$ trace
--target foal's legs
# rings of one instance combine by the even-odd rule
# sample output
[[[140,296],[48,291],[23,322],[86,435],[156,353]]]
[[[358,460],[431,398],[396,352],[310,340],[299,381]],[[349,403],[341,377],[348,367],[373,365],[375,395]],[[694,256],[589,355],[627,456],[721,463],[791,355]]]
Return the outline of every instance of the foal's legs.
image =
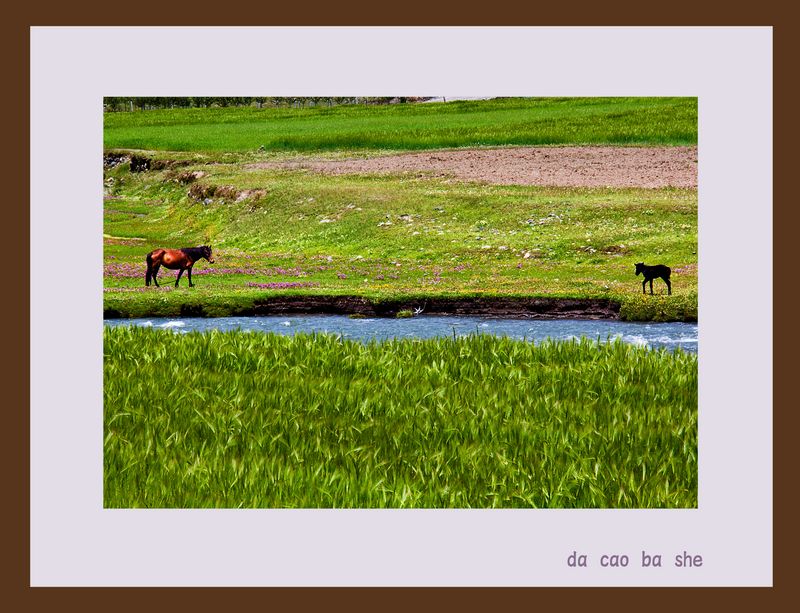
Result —
[[[651,296],[652,295],[654,294],[653,289],[653,280],[652,277],[649,281],[650,289]]]
[[[642,284],[643,288],[643,294],[646,294],[646,287],[647,279],[645,279]]]
[[[663,279],[667,285],[668,289],[668,295],[671,295],[671,283],[669,277],[663,277]]]
[[[152,279],[156,286],[156,287],[160,287],[157,281],[157,275],[159,271],[160,267],[160,264],[155,264],[153,265],[152,274]]]
[[[178,284],[182,274],[183,274],[184,269],[182,267],[179,271],[177,278],[176,277],[175,287],[178,287]]]
[[[192,287],[194,286],[191,278],[192,267],[190,265],[187,270],[189,282],[189,286]]]

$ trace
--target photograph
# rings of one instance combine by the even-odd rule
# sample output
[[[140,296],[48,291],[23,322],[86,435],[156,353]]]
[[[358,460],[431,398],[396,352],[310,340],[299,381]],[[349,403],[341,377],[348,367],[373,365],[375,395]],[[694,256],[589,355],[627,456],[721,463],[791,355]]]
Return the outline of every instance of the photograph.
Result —
[[[495,606],[501,594],[516,594],[503,608],[526,607],[544,592],[569,608],[642,592],[698,594],[694,588],[774,588],[781,577],[780,440],[783,399],[775,377],[791,363],[781,355],[781,303],[774,295],[781,241],[779,166],[792,158],[782,152],[775,91],[780,39],[773,26],[546,26],[216,25],[207,26],[40,26],[28,28],[30,121],[19,121],[30,139],[28,209],[20,211],[30,261],[28,357],[29,404],[19,462],[27,465],[24,583],[31,588],[115,588],[163,597],[169,587],[216,607],[240,591],[295,600],[312,591],[323,608],[346,592],[373,594],[381,607],[397,593],[464,597],[476,607]]]
[[[102,103],[102,280],[102,506],[107,509],[698,509],[698,97],[561,97],[355,96],[156,97],[104,96]]]

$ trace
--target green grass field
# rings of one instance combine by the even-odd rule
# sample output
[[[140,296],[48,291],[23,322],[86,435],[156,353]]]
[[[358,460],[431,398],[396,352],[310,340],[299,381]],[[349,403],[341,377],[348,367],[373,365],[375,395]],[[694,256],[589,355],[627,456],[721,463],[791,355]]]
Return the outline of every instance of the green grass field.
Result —
[[[106,507],[431,508],[495,507],[562,508],[694,508],[697,504],[697,357],[692,354],[659,352],[617,343],[595,345],[587,341],[538,345],[487,336],[364,344],[323,335],[282,336],[241,332],[177,334],[149,329],[121,327],[105,330],[104,503]]]
[[[377,300],[404,297],[492,295],[611,298],[623,303],[623,316],[629,319],[693,320],[697,317],[697,191],[684,189],[594,189],[499,186],[451,182],[445,179],[387,176],[330,176],[301,171],[248,169],[244,164],[204,164],[132,175],[122,166],[107,173],[110,197],[105,204],[105,307],[130,316],[177,315],[183,305],[202,305],[207,315],[228,315],[275,294],[353,294]],[[213,266],[201,261],[194,269],[195,288],[190,290],[185,276],[177,290],[170,287],[176,273],[162,270],[163,290],[144,288],[145,254],[156,247],[212,244],[217,262]],[[641,278],[633,276],[634,262],[651,260],[665,258],[673,268],[673,296],[641,297]],[[235,197],[212,197],[207,204],[186,194],[196,185],[225,187],[236,192],[259,189],[259,194],[237,202]],[[188,186],[175,181],[176,174],[199,168],[207,175]],[[667,290],[663,284],[654,286],[662,295]]]
[[[249,152],[263,146],[269,151],[406,150],[493,145],[590,144],[657,145],[688,145],[697,143],[697,98],[509,98],[495,100],[368,107],[360,106],[321,107],[308,109],[250,108],[179,109],[126,113],[106,113],[103,144],[108,148],[195,152]]]

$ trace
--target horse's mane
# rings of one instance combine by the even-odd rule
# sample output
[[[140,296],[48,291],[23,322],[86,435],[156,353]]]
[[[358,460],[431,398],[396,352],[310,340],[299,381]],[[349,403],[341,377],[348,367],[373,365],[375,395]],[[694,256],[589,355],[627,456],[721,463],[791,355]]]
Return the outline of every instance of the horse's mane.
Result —
[[[196,247],[184,247],[179,250],[185,253],[185,254],[193,259],[198,259],[199,257],[203,257],[203,253],[205,246],[200,246]]]

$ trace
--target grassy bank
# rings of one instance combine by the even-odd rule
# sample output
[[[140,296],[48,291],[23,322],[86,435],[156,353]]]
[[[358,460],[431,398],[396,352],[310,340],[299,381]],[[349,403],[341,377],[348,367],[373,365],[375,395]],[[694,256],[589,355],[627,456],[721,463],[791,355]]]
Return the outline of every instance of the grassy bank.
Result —
[[[516,98],[478,101],[380,106],[346,106],[308,109],[242,108],[183,109],[105,114],[104,143],[107,148],[200,152],[252,152],[263,146],[268,151],[406,150],[495,145],[587,144],[688,145],[697,143],[697,98]]]
[[[104,330],[104,502],[107,507],[421,507],[694,508],[697,504],[697,356],[653,351],[621,344],[557,343],[540,345],[489,337],[362,344],[319,335],[287,337],[244,333],[185,334],[126,327]]]
[[[527,296],[612,299],[621,303],[625,319],[693,320],[697,317],[697,191],[685,189],[550,188],[462,183],[429,176],[330,176],[298,170],[256,169],[241,162],[200,164],[133,174],[123,165],[107,171],[104,216],[104,306],[126,316],[175,315],[201,304],[209,315],[231,314],[277,294],[359,295],[374,300],[434,296]],[[199,262],[194,273],[195,288],[190,290],[185,275],[177,289],[171,287],[176,273],[161,269],[164,289],[144,288],[145,254],[155,247],[209,244],[215,249],[216,265]],[[641,278],[633,276],[634,262],[666,263],[673,268],[673,296],[641,297]],[[199,179],[184,182],[191,171],[203,172]],[[656,280],[655,292],[665,294],[665,285]]]

